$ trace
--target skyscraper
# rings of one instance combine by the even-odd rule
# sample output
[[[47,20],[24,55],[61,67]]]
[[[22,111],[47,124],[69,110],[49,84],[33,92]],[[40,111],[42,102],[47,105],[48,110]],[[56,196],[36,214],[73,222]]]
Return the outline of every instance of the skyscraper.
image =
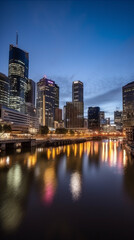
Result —
[[[37,113],[39,120],[39,124],[45,126],[45,125],[49,127],[53,127],[54,125],[54,121],[55,107],[55,103],[60,101],[58,99],[56,94],[56,90],[58,87],[55,83],[55,82],[51,80],[46,78],[47,77],[43,77],[37,84]]]
[[[8,107],[9,101],[9,80],[7,76],[1,73],[0,74],[0,105],[2,105]]]
[[[24,112],[24,105],[26,100],[27,86],[28,76],[29,58],[29,54],[16,46],[10,45],[9,54],[9,69],[8,73],[10,84],[10,95],[9,104],[10,108],[15,109],[15,110]]]
[[[31,79],[27,79],[27,87],[26,98],[26,102],[31,103],[34,107],[35,105],[35,82]]]
[[[55,86],[55,108],[59,108],[59,87],[56,83]]]
[[[83,83],[80,81],[74,81],[72,84],[72,101],[75,102],[83,102]]]
[[[123,98],[123,128],[126,133],[127,137],[128,140],[130,141],[134,141],[134,81],[132,82],[131,82],[126,85],[122,88]]]
[[[68,128],[83,128],[84,123],[83,114],[82,116],[83,110],[83,103],[81,102],[67,102],[66,105],[65,118],[64,123],[65,121],[65,127]]]
[[[116,126],[116,130],[121,131],[123,126],[122,121],[122,111],[114,111],[114,122]]]
[[[67,102],[66,105],[66,112],[64,122],[65,120],[65,126],[68,128],[83,128],[84,126],[84,116],[83,111],[84,111],[83,94],[83,83],[80,81],[74,81],[72,84],[72,102]]]
[[[100,108],[98,107],[89,107],[88,110],[88,128],[92,130],[99,130],[100,128]]]

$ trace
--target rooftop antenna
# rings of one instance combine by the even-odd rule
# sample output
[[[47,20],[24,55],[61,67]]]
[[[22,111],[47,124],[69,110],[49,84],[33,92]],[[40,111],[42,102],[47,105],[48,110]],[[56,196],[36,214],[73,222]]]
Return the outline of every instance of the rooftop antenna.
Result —
[[[18,32],[16,32],[16,47],[18,47]]]

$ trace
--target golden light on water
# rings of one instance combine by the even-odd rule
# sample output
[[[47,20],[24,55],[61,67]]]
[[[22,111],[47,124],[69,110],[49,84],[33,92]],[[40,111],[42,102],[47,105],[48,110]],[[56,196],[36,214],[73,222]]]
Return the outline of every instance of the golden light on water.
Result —
[[[47,158],[50,159],[51,151],[50,149],[47,149]]]
[[[52,151],[52,158],[55,159],[55,153],[56,155],[55,151],[55,148],[53,148]]]
[[[28,168],[30,168],[34,166],[35,166],[37,159],[37,153],[33,154],[28,156],[27,164]]]
[[[74,156],[76,156],[77,152],[77,144],[75,144],[74,147]]]
[[[67,148],[67,157],[71,156],[70,155],[70,145],[68,145]]]

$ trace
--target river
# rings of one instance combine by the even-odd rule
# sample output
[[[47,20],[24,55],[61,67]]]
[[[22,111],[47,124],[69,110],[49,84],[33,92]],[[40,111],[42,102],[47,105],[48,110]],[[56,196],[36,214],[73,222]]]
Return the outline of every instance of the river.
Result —
[[[77,239],[85,240],[92,239],[134,239],[134,161],[123,147],[121,140],[103,140],[101,141],[92,141],[83,143],[64,146],[60,146],[55,148],[37,148],[30,151],[18,149],[7,153],[1,153],[0,158],[0,239],[45,239],[43,240],[52,239]]]

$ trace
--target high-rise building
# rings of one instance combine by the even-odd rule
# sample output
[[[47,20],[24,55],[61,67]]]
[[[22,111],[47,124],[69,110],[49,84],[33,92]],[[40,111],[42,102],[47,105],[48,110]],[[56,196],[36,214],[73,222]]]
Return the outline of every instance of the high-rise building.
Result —
[[[123,98],[123,130],[126,132],[127,138],[129,141],[134,141],[134,81],[132,82],[131,82],[126,85],[122,88]]]
[[[59,122],[62,121],[62,109],[56,108],[55,109],[55,119],[54,120]]]
[[[26,100],[27,88],[28,75],[29,61],[29,54],[25,51],[21,49],[16,46],[10,45],[9,54],[9,69],[8,73],[10,84],[10,95],[9,104],[10,108],[14,109],[18,111],[24,112],[25,110],[24,111],[25,106],[24,105]]]
[[[99,130],[100,128],[100,108],[98,107],[89,107],[88,110],[88,128],[91,130]]]
[[[104,111],[100,111],[100,124],[102,119],[102,122],[105,118],[105,112]]]
[[[121,131],[123,127],[122,116],[122,114],[123,116],[122,111],[114,111],[114,124],[116,125],[116,129],[117,131]]]
[[[83,83],[80,81],[74,81],[72,84],[72,101],[75,102],[75,101],[78,102],[83,102]]]
[[[36,116],[35,100],[35,83],[32,79],[28,79],[27,82],[27,87],[26,96],[26,100],[24,104],[24,113],[29,115],[32,116]]]
[[[59,108],[59,87],[56,83],[55,86],[55,108]]]
[[[31,103],[35,108],[35,82],[31,79],[27,79],[27,89],[26,98],[26,102]]]
[[[55,86],[55,82],[51,80],[46,78],[47,77],[43,77],[37,84],[37,115],[39,119],[39,124],[45,126],[45,125],[49,127],[54,127],[55,108],[55,104],[56,100],[58,102],[59,100],[57,99],[56,90],[58,87],[59,86]]]
[[[83,116],[83,103],[81,102],[67,102],[66,105],[65,121],[65,127],[68,128],[83,128],[84,123]]]
[[[7,107],[9,103],[9,80],[7,76],[1,73],[0,74],[0,105],[6,106]]]
[[[64,122],[65,120],[65,126],[68,128],[83,128],[84,126],[84,111],[83,94],[83,83],[80,81],[74,81],[72,84],[72,102],[67,102],[66,105],[66,112]]]

